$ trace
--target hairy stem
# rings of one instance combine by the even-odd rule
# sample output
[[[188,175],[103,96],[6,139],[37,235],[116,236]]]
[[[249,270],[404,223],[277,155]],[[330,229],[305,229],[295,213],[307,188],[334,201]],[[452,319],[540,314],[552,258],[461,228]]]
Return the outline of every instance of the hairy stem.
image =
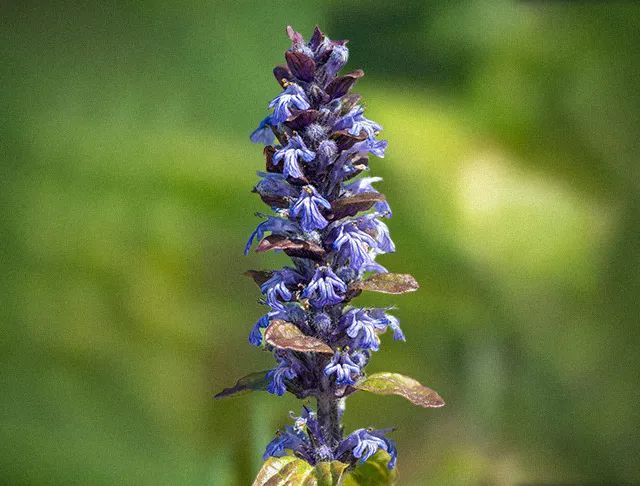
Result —
[[[342,428],[340,422],[343,406],[342,399],[338,398],[329,394],[317,395],[317,415],[319,424],[327,442],[333,448],[338,444],[342,437]]]

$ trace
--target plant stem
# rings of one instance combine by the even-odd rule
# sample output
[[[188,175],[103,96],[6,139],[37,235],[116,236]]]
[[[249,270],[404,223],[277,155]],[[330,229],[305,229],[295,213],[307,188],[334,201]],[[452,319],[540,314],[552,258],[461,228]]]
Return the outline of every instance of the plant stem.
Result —
[[[336,446],[342,437],[342,430],[340,422],[341,415],[340,404],[341,399],[328,394],[317,395],[317,415],[319,424],[327,442],[332,448]]]

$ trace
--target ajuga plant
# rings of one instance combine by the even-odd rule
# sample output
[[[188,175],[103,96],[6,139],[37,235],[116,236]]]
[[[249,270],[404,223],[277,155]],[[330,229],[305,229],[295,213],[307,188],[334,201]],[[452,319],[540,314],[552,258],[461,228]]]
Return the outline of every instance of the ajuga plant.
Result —
[[[268,104],[272,111],[251,135],[252,142],[264,144],[266,167],[253,191],[272,209],[250,236],[245,255],[257,241],[256,252],[279,251],[291,257],[291,264],[277,270],[251,270],[246,273],[257,283],[263,296],[261,301],[268,309],[250,330],[249,343],[273,353],[277,365],[271,370],[250,374],[219,394],[219,398],[251,390],[264,390],[279,397],[288,391],[306,402],[299,417],[292,414],[293,424],[282,429],[265,449],[264,464],[254,484],[391,484],[396,473],[396,444],[387,436],[393,429],[362,428],[346,434],[341,424],[347,396],[360,391],[403,396],[418,407],[440,407],[445,404],[438,394],[410,378],[394,373],[365,374],[365,366],[381,346],[380,335],[390,330],[395,341],[406,341],[397,318],[390,314],[391,307],[367,308],[355,306],[351,301],[364,291],[398,294],[416,290],[419,286],[411,275],[390,273],[375,260],[378,255],[396,251],[384,220],[393,214],[384,196],[373,187],[382,178],[362,176],[369,171],[369,156],[384,157],[387,142],[376,137],[383,127],[365,117],[359,95],[350,92],[355,82],[365,74],[360,69],[341,76],[337,75],[348,59],[347,41],[332,41],[317,28],[308,42],[290,27],[286,29],[292,44],[285,54],[286,64],[274,68],[274,75],[283,90]]]

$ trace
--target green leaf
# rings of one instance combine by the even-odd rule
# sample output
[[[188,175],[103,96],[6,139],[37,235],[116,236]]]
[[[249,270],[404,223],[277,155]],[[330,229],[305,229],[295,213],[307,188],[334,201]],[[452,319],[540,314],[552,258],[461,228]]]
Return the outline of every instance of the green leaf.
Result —
[[[333,461],[331,462],[322,462],[317,464],[315,470],[315,476],[317,481],[317,486],[332,486],[341,484],[341,480],[344,472],[348,465],[338,461]],[[309,486],[313,484],[315,485],[316,483],[309,483]]]
[[[332,354],[334,353],[333,349],[321,340],[317,338],[305,335],[295,324],[280,320],[273,320],[267,328],[264,335],[265,341],[269,344],[277,348],[286,349],[302,352],[312,352]]]
[[[390,457],[386,451],[380,450],[363,464],[358,464],[355,469],[349,472],[340,486],[390,486],[394,485],[397,477],[397,469],[388,469],[388,464]]]
[[[383,395],[398,395],[405,398],[414,404],[426,408],[438,408],[445,405],[444,400],[433,390],[421,384],[417,381],[401,374],[386,372],[372,374],[354,386],[357,389]]]
[[[349,288],[353,291],[360,291],[364,290],[392,294],[400,294],[415,291],[420,287],[414,277],[408,274],[380,273],[372,276],[365,280],[357,282]]]
[[[337,486],[340,482],[344,472],[348,465],[337,461],[318,463],[315,467],[303,460],[294,456],[289,455],[281,457],[270,457],[263,465],[254,481],[253,486],[328,486]]]
[[[226,388],[222,391],[214,396],[214,398],[219,399],[241,394],[247,393],[251,391],[262,391],[266,389],[268,383],[266,377],[269,370],[256,372],[239,379],[233,387]]]

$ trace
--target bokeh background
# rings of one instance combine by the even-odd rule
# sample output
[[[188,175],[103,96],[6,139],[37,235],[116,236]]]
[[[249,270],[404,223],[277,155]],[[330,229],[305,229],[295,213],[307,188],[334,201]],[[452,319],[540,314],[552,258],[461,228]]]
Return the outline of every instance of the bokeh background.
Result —
[[[396,397],[354,396],[347,405],[346,428],[397,426],[401,485],[440,485],[592,482],[611,484],[640,481],[640,169],[640,5],[634,2],[450,1],[209,2],[3,2],[0,11],[1,80],[0,101],[0,256],[1,268],[0,483],[11,484],[247,485],[253,480],[266,442],[300,405],[293,397],[278,398],[261,393],[217,403],[211,395],[249,372],[270,367],[271,356],[247,345],[247,333],[262,311],[255,286],[241,272],[283,264],[279,256],[241,256],[244,244],[264,206],[249,192],[263,163],[260,147],[249,144],[248,134],[266,113],[266,104],[279,91],[271,72],[289,45],[283,29],[289,23],[308,36],[316,22],[333,38],[351,38],[350,68],[368,72],[357,87],[390,144],[387,158],[371,163],[396,214],[389,224],[399,251],[380,260],[390,270],[413,273],[423,285],[419,292],[403,296],[368,296],[362,304],[395,305],[409,341],[403,344],[386,340],[369,369],[403,372],[438,390],[448,403],[444,409],[424,411]]]

